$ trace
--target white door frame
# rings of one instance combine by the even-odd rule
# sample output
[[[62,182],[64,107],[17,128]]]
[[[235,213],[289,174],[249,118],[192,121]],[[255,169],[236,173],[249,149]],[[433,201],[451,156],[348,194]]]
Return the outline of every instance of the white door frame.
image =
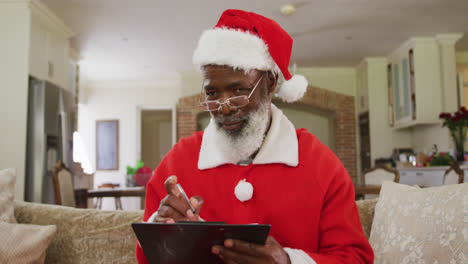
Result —
[[[141,105],[143,106],[137,106],[137,108],[136,115],[137,113],[136,122],[136,134],[137,142],[136,147],[137,159],[141,159],[141,117],[142,111],[147,110],[167,110],[171,111],[172,115],[172,147],[176,142],[176,131],[177,125],[176,127],[177,122],[176,117],[176,107],[175,105],[161,106]]]

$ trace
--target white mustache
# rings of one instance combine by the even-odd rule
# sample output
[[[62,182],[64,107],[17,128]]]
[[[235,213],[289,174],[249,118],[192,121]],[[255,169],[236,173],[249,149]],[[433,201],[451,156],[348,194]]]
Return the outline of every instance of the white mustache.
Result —
[[[248,116],[244,117],[233,117],[219,116],[221,117],[216,117],[215,120],[218,123],[233,122],[237,122],[247,120],[249,119]]]

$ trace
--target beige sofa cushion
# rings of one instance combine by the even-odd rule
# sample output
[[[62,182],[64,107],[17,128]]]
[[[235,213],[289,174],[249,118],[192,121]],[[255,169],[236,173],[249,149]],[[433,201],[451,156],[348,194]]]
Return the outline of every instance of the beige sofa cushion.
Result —
[[[143,211],[104,211],[92,209],[79,209],[61,206],[30,203],[15,201],[15,217],[19,223],[27,223],[45,225],[57,225],[57,233],[47,250],[46,263],[51,264],[57,263],[58,264],[65,263],[69,264],[82,263],[136,263],[135,251],[136,245],[136,238],[131,227],[131,223],[141,221],[143,217]]]
[[[420,189],[405,185],[389,182],[385,182],[380,193],[380,197],[375,208],[375,213],[370,236],[370,243],[375,253],[375,263],[440,263],[468,263],[468,208],[468,184],[460,184]]]
[[[16,223],[14,216],[13,201],[14,199],[15,181],[16,174],[14,169],[4,169],[0,171],[0,222]]]
[[[373,220],[374,214],[375,205],[376,205],[378,199],[369,199],[367,200],[360,200],[356,201],[356,203],[358,210],[361,222],[362,227],[365,235],[367,239],[369,239]]]
[[[56,232],[56,226],[41,226],[37,225],[15,224],[3,222],[0,222],[0,235],[1,239],[0,246],[0,263],[32,263],[36,264],[43,263],[46,255],[46,250],[50,242],[53,238]]]

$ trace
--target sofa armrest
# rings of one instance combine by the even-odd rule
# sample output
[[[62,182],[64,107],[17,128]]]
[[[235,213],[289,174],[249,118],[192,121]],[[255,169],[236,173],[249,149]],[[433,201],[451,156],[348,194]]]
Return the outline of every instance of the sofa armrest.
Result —
[[[379,199],[370,199],[368,200],[360,200],[356,201],[356,205],[357,205],[360,217],[362,227],[367,239],[369,239],[372,225],[374,216],[374,212],[376,204],[378,200]]]
[[[143,211],[103,211],[92,209],[79,209],[54,205],[48,205],[15,201],[15,216],[18,223],[42,225],[57,225],[57,233],[50,245],[46,254],[46,263],[136,263],[135,252],[136,238],[131,227],[131,223],[142,221],[143,215]]]

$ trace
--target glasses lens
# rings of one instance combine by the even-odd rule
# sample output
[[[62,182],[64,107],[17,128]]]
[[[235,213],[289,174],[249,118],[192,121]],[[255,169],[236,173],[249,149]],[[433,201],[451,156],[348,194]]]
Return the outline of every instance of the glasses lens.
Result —
[[[219,103],[216,101],[207,101],[205,102],[204,102],[200,104],[205,111],[214,111],[218,109],[219,107]]]
[[[228,103],[231,107],[242,107],[248,104],[249,102],[249,98],[248,100],[247,96],[237,96],[239,97],[234,97],[227,99]]]

